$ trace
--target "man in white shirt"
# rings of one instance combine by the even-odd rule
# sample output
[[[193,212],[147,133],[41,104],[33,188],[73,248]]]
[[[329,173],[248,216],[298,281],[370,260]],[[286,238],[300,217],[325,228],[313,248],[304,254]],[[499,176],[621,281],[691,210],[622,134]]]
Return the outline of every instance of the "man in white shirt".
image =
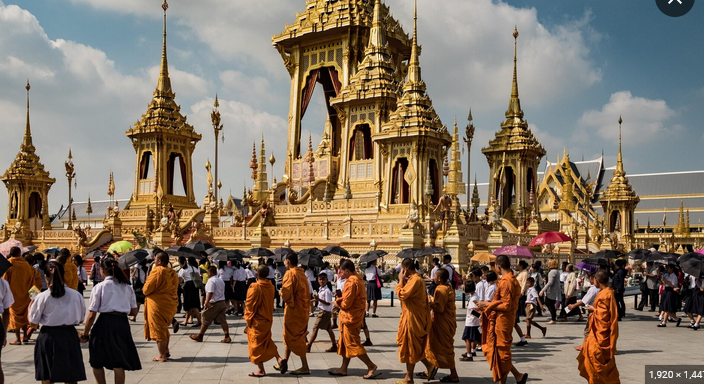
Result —
[[[8,283],[4,278],[0,278],[0,312],[2,315],[2,330],[0,344],[0,357],[2,350],[6,345],[7,330],[10,318],[9,308],[14,303],[14,299]],[[4,383],[4,374],[2,369],[1,360],[0,362],[0,383]],[[5,271],[0,271],[3,275]]]
[[[225,298],[225,283],[217,274],[217,268],[211,265],[208,269],[209,278],[205,286],[206,296],[204,309],[201,315],[202,324],[199,335],[190,335],[191,339],[197,342],[202,342],[205,333],[209,327],[214,321],[220,324],[224,332],[225,336],[221,343],[230,343],[231,339],[229,333],[229,328],[227,323],[226,314],[228,307]]]
[[[318,275],[319,290],[318,293],[313,295],[313,302],[318,302],[318,312],[316,321],[310,338],[307,345],[307,352],[311,352],[312,345],[315,340],[320,329],[328,331],[332,345],[329,349],[325,350],[325,352],[337,352],[337,345],[335,340],[335,336],[332,330],[331,315],[333,299],[333,295],[328,286],[328,278],[326,273],[322,272]]]
[[[588,307],[592,305],[596,296],[601,290],[595,282],[594,275],[590,273],[589,277],[589,281],[591,285],[588,290],[577,303],[572,304],[568,306],[568,312],[572,311],[573,309],[581,306]],[[589,333],[589,321],[587,320],[584,332],[584,337],[585,341]],[[580,345],[575,347],[576,350],[581,351],[582,346]],[[589,312],[587,312],[589,317]]]

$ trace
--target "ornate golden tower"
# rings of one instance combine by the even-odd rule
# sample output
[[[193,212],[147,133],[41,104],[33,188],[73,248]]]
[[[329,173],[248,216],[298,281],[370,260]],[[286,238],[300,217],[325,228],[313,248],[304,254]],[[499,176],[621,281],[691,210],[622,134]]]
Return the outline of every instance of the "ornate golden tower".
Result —
[[[26,122],[24,136],[19,151],[11,165],[0,178],[4,183],[8,191],[8,211],[4,237],[12,236],[17,239],[26,240],[32,240],[31,232],[43,229],[51,230],[48,212],[48,192],[55,181],[44,168],[33,144],[30,125],[29,92],[31,87],[28,81],[25,87],[27,91]]]
[[[166,36],[166,13],[168,5],[165,0],[162,5],[164,13],[162,57],[160,73],[156,89],[147,111],[126,133],[131,141],[136,153],[135,186],[128,208],[143,208],[148,205],[157,206],[172,204],[175,209],[197,208],[193,187],[192,154],[197,143],[201,138],[188,123],[186,117],[180,113],[180,106],[175,103],[175,94],[172,89],[168,71]],[[183,195],[176,193],[181,186],[184,191]],[[177,171],[181,174],[180,179],[175,178]]]
[[[628,251],[632,245],[634,230],[634,211],[640,199],[629,183],[623,164],[621,144],[622,140],[621,131],[621,127],[623,120],[619,116],[619,146],[616,169],[615,170],[609,186],[599,199],[604,211],[604,222],[605,228],[610,236],[617,235],[619,243],[623,244]]]
[[[524,116],[520,103],[517,78],[517,39],[519,35],[516,28],[513,33],[514,39],[514,64],[512,90],[508,108],[505,114],[506,119],[501,125],[501,130],[496,133],[495,139],[490,141],[488,147],[481,149],[486,157],[490,168],[491,175],[489,185],[489,202],[496,202],[499,215],[516,223],[516,212],[528,212],[530,190],[535,190],[534,185],[537,179],[537,170],[540,162],[546,151],[533,135]]]

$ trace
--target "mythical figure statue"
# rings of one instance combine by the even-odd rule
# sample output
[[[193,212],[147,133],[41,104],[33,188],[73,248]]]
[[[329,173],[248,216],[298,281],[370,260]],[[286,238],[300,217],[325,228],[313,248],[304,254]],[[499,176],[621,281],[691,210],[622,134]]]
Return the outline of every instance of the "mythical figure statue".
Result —
[[[76,246],[79,247],[84,247],[87,241],[87,237],[84,230],[80,227],[80,224],[76,224],[76,225],[73,230],[76,237]]]
[[[418,226],[419,216],[419,212],[417,206],[415,202],[412,202],[409,209],[407,216],[407,220],[405,224],[400,228],[402,229],[414,229]]]
[[[492,230],[497,231],[503,231],[505,230],[501,217],[499,216],[497,200],[496,202],[495,198],[492,202],[491,217],[491,222],[490,224],[492,228]]]

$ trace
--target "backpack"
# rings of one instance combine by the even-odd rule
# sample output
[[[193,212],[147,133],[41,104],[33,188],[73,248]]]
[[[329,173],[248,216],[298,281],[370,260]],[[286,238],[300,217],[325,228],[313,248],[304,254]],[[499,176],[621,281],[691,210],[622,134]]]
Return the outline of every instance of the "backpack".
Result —
[[[462,278],[458,272],[457,272],[453,266],[451,267],[453,272],[451,279],[451,284],[454,290],[458,288],[456,287],[460,287],[463,283]]]

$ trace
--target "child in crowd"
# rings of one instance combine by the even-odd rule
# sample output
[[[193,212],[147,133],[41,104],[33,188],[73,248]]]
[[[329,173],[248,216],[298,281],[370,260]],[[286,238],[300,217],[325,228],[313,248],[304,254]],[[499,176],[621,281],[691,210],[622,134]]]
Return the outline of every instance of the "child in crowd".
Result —
[[[328,332],[332,345],[326,352],[337,352],[337,345],[335,340],[335,336],[332,330],[331,315],[333,295],[328,286],[328,276],[325,272],[321,272],[318,276],[318,280],[319,290],[317,294],[313,294],[313,302],[318,302],[318,312],[316,321],[309,341],[307,345],[307,352],[310,352],[319,330],[324,330]]]
[[[465,292],[468,296],[465,326],[462,338],[465,342],[466,348],[466,353],[462,354],[460,361],[473,361],[473,357],[476,356],[476,346],[481,343],[480,321],[479,321],[481,314],[476,310],[477,306],[474,301],[478,301],[476,293],[476,286],[474,282],[470,281],[465,284]]]
[[[547,328],[540,325],[533,320],[538,308],[544,311],[544,307],[540,299],[539,294],[535,286],[535,280],[533,277],[529,277],[526,282],[527,287],[526,300],[526,306],[525,310],[526,314],[526,332],[525,339],[531,339],[531,326],[534,326],[540,330],[545,338]]]
[[[490,271],[484,275],[486,275],[486,284],[487,282],[484,301],[488,301],[488,302],[492,301],[496,291],[496,284],[498,279],[498,275],[494,271]]]

